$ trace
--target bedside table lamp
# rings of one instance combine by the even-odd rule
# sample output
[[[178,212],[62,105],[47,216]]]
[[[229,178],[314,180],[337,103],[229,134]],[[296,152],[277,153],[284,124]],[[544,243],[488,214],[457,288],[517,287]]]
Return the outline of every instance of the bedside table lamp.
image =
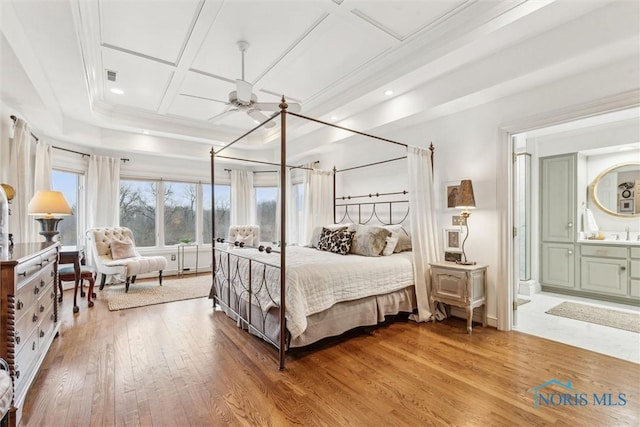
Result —
[[[475,199],[471,180],[461,180],[460,186],[455,208],[463,209],[461,216],[463,224],[466,228],[465,238],[462,243],[462,251],[463,259],[457,262],[458,264],[469,265],[473,265],[477,263],[473,261],[468,261],[465,253],[464,246],[469,234],[468,219],[470,215],[469,209],[475,208]]]
[[[57,229],[58,223],[63,219],[56,216],[65,216],[72,215],[73,213],[62,193],[58,191],[41,190],[36,192],[28,205],[28,214],[42,216],[36,219],[41,225],[41,230],[39,234],[45,236],[45,241],[49,242],[53,241],[53,237],[60,233]]]

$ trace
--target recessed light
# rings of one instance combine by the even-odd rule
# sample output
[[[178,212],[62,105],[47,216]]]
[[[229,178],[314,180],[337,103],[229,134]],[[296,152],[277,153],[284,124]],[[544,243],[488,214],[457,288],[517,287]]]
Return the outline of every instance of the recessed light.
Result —
[[[337,121],[338,119],[338,117],[334,115],[332,115],[330,119],[332,121]]]
[[[385,89],[384,95],[389,96],[390,96],[394,94],[393,90],[387,89],[386,91]]]
[[[125,92],[121,89],[117,88],[111,88],[110,91],[115,94],[119,95],[123,95],[124,93]]]

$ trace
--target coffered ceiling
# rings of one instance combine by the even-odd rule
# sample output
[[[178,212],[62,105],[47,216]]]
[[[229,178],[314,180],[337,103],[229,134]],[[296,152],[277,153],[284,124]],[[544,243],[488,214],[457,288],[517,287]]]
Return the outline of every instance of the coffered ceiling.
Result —
[[[327,120],[349,120],[389,100],[386,89],[396,92],[390,97],[402,96],[453,71],[609,3],[605,1],[584,2],[570,6],[554,1],[445,0],[401,1],[351,0],[250,1],[236,0],[78,0],[20,1],[2,0],[2,69],[23,68],[29,88],[16,71],[2,77],[2,99],[13,105],[31,102],[30,97],[39,98],[47,117],[38,116],[38,126],[52,136],[75,143],[100,146],[103,131],[147,133],[190,143],[217,144],[227,142],[255,126],[256,120],[245,113],[254,105],[236,106],[229,104],[229,94],[237,89],[238,78],[249,83],[258,103],[278,103],[281,96],[300,104],[303,114]],[[277,134],[277,128],[259,131],[242,144],[245,149],[260,149]],[[314,129],[293,123],[298,136]],[[397,113],[400,119],[424,108],[416,104],[408,114]],[[243,64],[238,42],[247,42]],[[36,118],[35,107],[26,105],[23,110]],[[360,121],[365,131],[370,126]],[[266,109],[259,114],[271,115]]]

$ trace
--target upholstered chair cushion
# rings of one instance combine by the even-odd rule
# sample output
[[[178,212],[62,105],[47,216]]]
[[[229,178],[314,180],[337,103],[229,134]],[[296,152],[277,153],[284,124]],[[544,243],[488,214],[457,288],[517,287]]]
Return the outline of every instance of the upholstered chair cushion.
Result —
[[[258,246],[260,243],[260,227],[256,225],[236,225],[234,226],[230,226],[228,240],[229,242],[244,241],[245,245],[252,246]],[[247,238],[251,236],[251,239]]]
[[[110,243],[111,251],[111,256],[113,260],[118,260],[126,258],[130,258],[138,256],[135,250],[134,244],[130,239],[124,240],[119,240],[115,239]]]

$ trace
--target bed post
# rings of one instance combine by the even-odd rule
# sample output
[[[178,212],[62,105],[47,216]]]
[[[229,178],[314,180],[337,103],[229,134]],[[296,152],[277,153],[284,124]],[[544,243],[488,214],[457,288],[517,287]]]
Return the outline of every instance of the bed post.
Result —
[[[280,199],[281,203],[280,210],[280,297],[280,326],[279,359],[279,369],[283,370],[285,366],[285,359],[286,331],[285,316],[286,304],[285,300],[286,280],[286,188],[286,174],[288,171],[286,164],[286,110],[288,106],[283,95],[279,106],[281,110],[281,130],[280,185]]]
[[[334,164],[333,171],[333,222],[335,225],[336,221],[336,174],[337,170]]]

